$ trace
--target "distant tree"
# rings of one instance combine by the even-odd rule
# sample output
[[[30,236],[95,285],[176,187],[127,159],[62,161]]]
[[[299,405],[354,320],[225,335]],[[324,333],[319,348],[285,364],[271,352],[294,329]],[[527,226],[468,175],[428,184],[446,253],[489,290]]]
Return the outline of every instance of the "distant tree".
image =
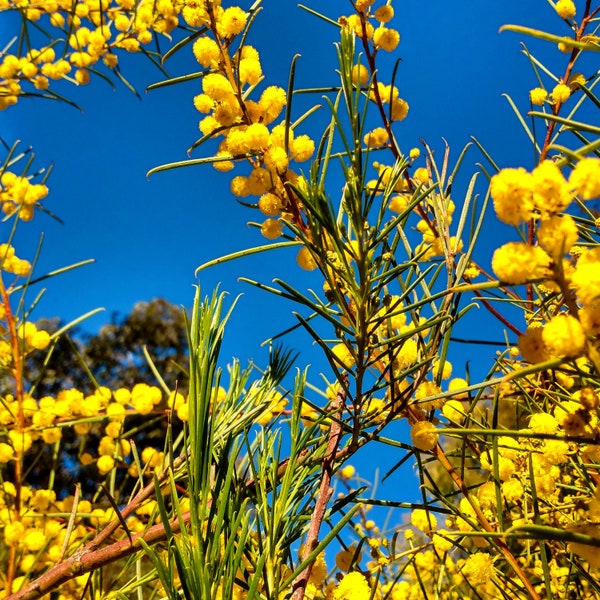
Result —
[[[36,396],[53,395],[71,386],[85,392],[91,392],[99,385],[115,390],[122,387],[131,388],[137,383],[157,384],[157,380],[149,363],[144,354],[144,347],[169,389],[177,388],[181,391],[187,390],[187,374],[184,367],[187,363],[187,343],[183,313],[181,309],[162,298],[156,298],[150,301],[136,303],[130,314],[123,316],[114,312],[110,323],[102,327],[97,334],[92,335],[78,328],[57,339],[48,360],[45,352],[34,352],[26,359],[25,370],[28,381],[35,382]],[[44,319],[37,326],[51,333],[57,331],[62,324],[56,319]],[[1,383],[3,393],[9,392],[9,383],[7,379]]]
[[[110,323],[102,327],[98,334],[91,335],[79,328],[57,338],[51,352],[34,352],[25,358],[24,373],[34,397],[56,396],[61,390],[76,389],[86,395],[91,394],[101,385],[113,391],[123,387],[130,390],[138,383],[153,385],[159,384],[144,353],[144,347],[168,389],[187,393],[188,375],[182,366],[187,364],[187,341],[183,311],[163,298],[157,298],[150,301],[137,303],[126,317],[114,312]],[[72,428],[64,428],[59,455],[41,440],[36,441],[40,455],[32,469],[39,486],[45,486],[49,473],[54,472],[54,488],[59,498],[72,494],[75,483],[80,483],[85,494],[94,494],[98,488],[98,476],[95,464],[83,465],[79,460],[82,450],[79,438]],[[166,412],[166,394],[163,393],[164,400],[151,415],[133,416],[128,423],[128,429],[135,432],[129,437],[141,448],[151,446],[162,452],[167,428],[171,424],[178,435],[182,421],[168,419]],[[103,424],[95,424],[87,434],[87,448],[96,448],[104,433]],[[53,333],[61,327],[59,319],[43,319],[37,324],[40,329]],[[15,383],[7,374],[0,383],[2,396],[15,392],[10,385]],[[119,489],[126,494],[134,480],[127,483],[121,472]]]

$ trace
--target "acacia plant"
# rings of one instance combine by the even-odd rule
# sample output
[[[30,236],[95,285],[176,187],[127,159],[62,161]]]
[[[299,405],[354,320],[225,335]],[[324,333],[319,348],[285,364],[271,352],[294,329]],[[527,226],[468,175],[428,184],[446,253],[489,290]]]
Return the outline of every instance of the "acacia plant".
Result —
[[[19,11],[23,25],[17,42],[4,51],[0,72],[4,109],[30,94],[60,98],[54,79],[86,84],[93,76],[126,78],[118,69],[119,52],[141,52],[162,66],[176,53],[193,53],[200,71],[152,84],[151,88],[197,82],[200,138],[190,148],[193,158],[152,168],[150,174],[181,167],[213,168],[230,179],[232,196],[259,217],[256,247],[200,265],[198,275],[218,262],[264,252],[266,258],[296,247],[298,267],[312,272],[310,289],[300,289],[285,279],[246,282],[287,300],[308,341],[322,354],[326,371],[319,381],[274,339],[267,366],[222,365],[219,352],[231,310],[223,294],[197,289],[192,312],[186,315],[189,351],[189,387],[184,395],[153,366],[155,380],[115,389],[95,384],[90,394],[71,387],[41,398],[22,370],[30,352],[52,350],[68,326],[51,334],[35,328],[22,294],[35,283],[30,263],[16,257],[11,232],[2,247],[2,367],[13,388],[0,399],[0,491],[0,584],[5,598],[290,598],[377,599],[422,598],[597,598],[600,594],[600,434],[599,423],[600,251],[597,216],[590,201],[600,197],[598,66],[598,7],[590,0],[538,3],[534,9],[555,11],[557,33],[509,24],[503,30],[559,46],[553,64],[546,64],[524,46],[533,73],[529,112],[519,113],[520,100],[508,98],[536,156],[533,168],[501,168],[477,140],[483,163],[477,173],[462,175],[465,150],[437,156],[424,141],[422,148],[402,148],[402,122],[410,111],[396,84],[397,68],[381,68],[382,56],[397,52],[399,37],[391,1],[354,0],[343,14],[303,7],[336,31],[337,71],[311,89],[296,90],[294,61],[286,89],[263,73],[253,25],[269,5],[222,6],[220,0],[96,1],[22,3],[5,0],[2,9]],[[2,166],[0,200],[12,230],[39,210],[48,192],[44,173],[34,170],[32,156],[13,145]],[[404,463],[414,463],[420,480],[420,501],[377,494],[355,471],[351,461],[357,452],[396,457],[387,479]],[[487,376],[471,381],[455,327],[476,306],[479,320],[504,329],[505,341],[488,357]],[[54,488],[64,434],[79,441],[78,461],[97,469],[97,490],[89,495]],[[477,249],[488,203],[499,221],[514,227],[514,238],[496,249],[488,268]],[[166,420],[163,450],[139,446],[136,416],[153,414]],[[30,481],[31,468],[48,448],[55,460],[46,480]],[[296,99],[299,92],[314,97],[314,106],[297,115]],[[160,52],[144,48],[156,37],[176,40]],[[313,122],[325,109],[327,116],[321,130]],[[381,507],[394,510],[384,524]]]

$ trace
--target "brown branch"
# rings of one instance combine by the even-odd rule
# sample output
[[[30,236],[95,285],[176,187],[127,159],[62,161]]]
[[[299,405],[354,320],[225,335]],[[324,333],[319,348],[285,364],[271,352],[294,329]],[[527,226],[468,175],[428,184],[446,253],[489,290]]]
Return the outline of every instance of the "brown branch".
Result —
[[[300,555],[303,562],[311,553],[317,545],[320,527],[323,521],[328,502],[333,491],[331,481],[337,456],[337,451],[343,432],[342,424],[339,419],[346,397],[343,385],[328,409],[332,418],[327,449],[322,464],[322,471],[320,487],[311,519],[306,541],[304,545],[304,550]],[[314,561],[311,561],[295,579],[292,586],[293,590],[291,600],[302,600],[311,574]]]
[[[489,533],[495,533],[494,529],[483,513],[478,503],[474,501],[470,492],[460,475],[456,471],[446,456],[442,448],[439,445],[431,452],[443,466],[465,498],[470,504],[481,526]],[[494,542],[505,559],[522,582],[532,600],[542,600],[535,589],[519,563],[506,544],[502,539],[495,539]]]
[[[103,548],[98,549],[94,547],[96,538],[82,549],[77,551],[66,560],[60,563],[40,577],[21,590],[7,597],[6,600],[36,600],[70,580],[81,575],[102,567],[124,557],[143,549],[140,539],[150,545],[166,540],[165,526],[161,523],[151,527],[145,531],[134,535],[131,542],[126,538]],[[183,523],[177,519],[169,521],[172,532],[179,532],[182,525],[190,520],[190,512],[183,514]]]

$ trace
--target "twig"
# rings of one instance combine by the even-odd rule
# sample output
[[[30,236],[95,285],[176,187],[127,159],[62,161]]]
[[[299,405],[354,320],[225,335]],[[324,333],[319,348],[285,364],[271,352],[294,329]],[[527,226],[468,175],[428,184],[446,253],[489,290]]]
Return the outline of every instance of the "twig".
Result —
[[[345,389],[347,389],[347,385],[341,386],[335,398],[329,407],[329,411],[332,416],[328,445],[322,464],[321,482],[316,502],[312,514],[307,537],[301,557],[302,562],[308,557],[317,545],[320,527],[323,521],[328,502],[334,489],[330,486],[336,459],[337,451],[343,432],[342,425],[338,417],[342,410],[346,399]],[[314,561],[311,561],[292,583],[293,593],[290,600],[302,600],[311,574]]]

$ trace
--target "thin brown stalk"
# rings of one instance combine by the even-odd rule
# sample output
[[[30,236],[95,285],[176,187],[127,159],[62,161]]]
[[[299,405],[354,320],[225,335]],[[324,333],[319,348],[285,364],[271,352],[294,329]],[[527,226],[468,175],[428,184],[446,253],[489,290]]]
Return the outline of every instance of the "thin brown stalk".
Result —
[[[332,418],[327,449],[322,464],[321,482],[316,502],[312,514],[308,532],[301,558],[303,562],[317,546],[319,533],[330,497],[333,491],[331,485],[337,453],[343,431],[342,425],[339,418],[345,402],[344,386],[340,386],[338,393],[329,408]],[[297,577],[292,584],[293,593],[290,600],[302,600],[312,571],[313,563],[311,561]]]

